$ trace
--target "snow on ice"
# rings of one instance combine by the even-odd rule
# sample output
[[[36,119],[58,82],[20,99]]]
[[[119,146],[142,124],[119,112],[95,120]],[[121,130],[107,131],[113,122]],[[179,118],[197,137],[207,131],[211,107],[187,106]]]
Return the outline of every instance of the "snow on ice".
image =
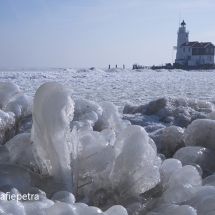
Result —
[[[155,95],[149,89],[151,83],[158,84],[164,84],[174,80],[181,80],[177,83],[170,84],[170,88],[181,85],[184,80],[183,71],[177,72],[131,71],[119,69],[112,69],[106,72],[93,68],[80,70],[70,69],[61,70],[62,75],[52,70],[44,72],[23,70],[23,75],[17,71],[1,71],[1,76],[16,80],[12,82],[0,82],[0,212],[7,214],[57,215],[61,214],[82,215],[93,215],[97,214],[110,215],[168,215],[172,214],[185,215],[212,215],[215,210],[215,150],[214,143],[215,117],[212,89],[208,93],[210,101],[200,99],[204,93],[196,98],[182,96],[182,91],[173,97],[165,86],[160,85],[167,93]],[[136,83],[136,75],[143,78],[148,77],[149,84],[145,83],[146,90],[137,93],[150,92],[150,98],[146,99],[144,94],[141,101],[131,104],[124,104],[123,115],[118,109],[123,110],[122,104],[126,101],[126,95],[131,98],[136,86],[124,92],[121,87]],[[27,79],[19,86],[15,83],[21,78],[34,80],[32,86],[27,86]],[[21,199],[17,197],[30,196],[37,195],[39,199]],[[214,76],[214,72],[206,73],[205,82],[210,81],[209,75]],[[73,84],[62,79],[71,75]],[[200,81],[197,76],[202,77],[202,73],[196,73],[195,79]],[[15,196],[14,200],[8,199],[9,194]],[[116,102],[120,95],[113,92],[121,93],[121,100]],[[105,85],[103,91],[99,92],[102,84]],[[197,94],[203,89],[199,86]],[[97,88],[97,94],[91,95]],[[95,85],[100,81],[101,86]],[[191,95],[197,93],[192,90]],[[81,91],[82,85],[86,88]],[[58,82],[53,81],[58,77]]]

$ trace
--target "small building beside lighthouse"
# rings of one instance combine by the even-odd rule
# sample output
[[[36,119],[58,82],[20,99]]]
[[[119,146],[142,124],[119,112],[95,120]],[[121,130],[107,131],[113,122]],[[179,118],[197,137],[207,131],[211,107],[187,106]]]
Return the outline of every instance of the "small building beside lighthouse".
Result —
[[[215,46],[210,42],[199,42],[197,41],[189,42],[189,33],[186,29],[186,24],[183,19],[183,21],[180,27],[179,26],[177,41],[177,50],[175,62],[175,66],[179,65],[184,66],[193,66],[210,65],[214,65],[214,52]]]

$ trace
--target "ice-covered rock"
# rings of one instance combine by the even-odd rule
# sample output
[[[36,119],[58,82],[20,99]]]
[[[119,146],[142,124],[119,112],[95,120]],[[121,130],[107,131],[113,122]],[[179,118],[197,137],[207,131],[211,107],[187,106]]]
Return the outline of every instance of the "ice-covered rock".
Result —
[[[173,215],[171,214],[178,215],[197,215],[197,214],[194,208],[191,207],[187,205],[183,205],[181,206],[177,206],[173,209],[165,212],[164,213],[160,213],[152,212],[147,213],[147,215]]]
[[[170,126],[163,129],[161,136],[160,134],[160,139],[158,144],[157,142],[158,147],[160,150],[159,152],[165,155],[165,157],[169,158],[172,157],[177,150],[185,146],[184,141],[184,131],[181,127],[175,126]]]
[[[5,112],[0,109],[0,145],[4,144],[5,142],[15,135],[15,129],[13,127],[15,123],[15,121],[14,114],[11,112]]]
[[[215,152],[215,120],[205,119],[200,119],[193,121],[187,128],[185,131],[185,145],[188,146],[201,146],[205,148],[207,148]]]
[[[103,215],[128,215],[128,214],[125,208],[119,205],[116,205],[112,207],[103,213],[105,214]]]
[[[12,138],[12,139],[5,144],[5,148],[6,148],[8,152],[7,155],[7,160],[4,161],[13,164],[18,164],[18,165],[26,167],[35,172],[39,173],[39,169],[37,165],[37,161],[36,161],[32,151],[32,142],[30,138],[31,134],[29,133],[21,133]]]
[[[78,214],[75,207],[74,207],[69,204],[62,202],[58,202],[54,204],[50,207],[44,210],[43,210],[45,215],[57,215],[61,214],[64,215],[71,214],[69,215],[74,215]]]
[[[26,116],[32,113],[32,97],[26,95],[22,93],[20,93],[15,95],[11,98],[9,102],[3,110],[8,112],[12,112],[14,113],[16,118],[18,119],[22,119]]]
[[[198,215],[209,214],[211,214],[211,212],[214,212],[215,208],[215,203],[214,205],[215,199],[215,190],[213,186],[204,186],[202,187],[197,187],[192,189],[192,193],[193,193],[192,197],[188,200],[182,203],[183,204],[189,205],[194,208],[197,212]]]
[[[189,164],[196,164],[200,166],[203,171],[203,177],[210,175],[215,172],[215,154],[212,150],[204,148],[205,147],[195,146],[188,146],[180,149],[174,154],[173,158],[177,159],[181,161],[183,166]]]
[[[31,132],[32,125],[33,123],[32,118],[32,114],[31,114],[27,116],[22,119],[18,124],[17,133],[18,133],[29,132],[27,133]]]
[[[215,209],[215,176],[211,175],[202,180],[202,171],[211,174],[215,171],[214,159],[215,121],[210,119],[194,119],[204,117],[208,113],[212,113],[206,116],[213,118],[211,103],[188,99],[178,99],[162,98],[136,108],[127,106],[126,113],[133,113],[133,121],[135,122],[135,116],[140,116],[138,123],[142,120],[142,127],[135,125],[131,125],[122,119],[116,107],[111,102],[104,102],[98,103],[81,98],[71,99],[71,87],[56,83],[46,83],[39,88],[34,97],[33,124],[32,132],[29,130],[32,124],[30,112],[24,107],[29,107],[28,98],[22,95],[16,85],[0,85],[0,95],[11,95],[12,101],[4,96],[0,98],[0,126],[4,141],[9,128],[13,128],[15,133],[21,133],[12,138],[0,147],[0,195],[8,192],[15,195],[28,194],[38,194],[39,200],[35,201],[14,201],[0,200],[0,213],[12,214],[53,215],[63,214],[80,215],[84,214],[91,215],[99,214],[110,215],[146,214],[151,215],[195,215],[212,214]],[[176,124],[185,127],[192,122],[185,131]],[[155,141],[158,147],[158,154],[163,150],[158,156]],[[175,153],[174,158],[166,159],[170,157]],[[3,162],[12,163],[14,164],[3,164]],[[15,120],[19,117],[19,123]]]
[[[88,100],[80,98],[74,100],[75,105],[74,110],[74,117],[72,122],[71,123],[71,127],[76,126],[78,130],[79,129],[84,126],[88,126],[92,128],[95,124],[95,123],[102,114],[102,110],[103,111],[100,105],[95,102]]]
[[[33,215],[47,215],[43,213],[44,210],[53,206],[54,204],[54,202],[50,200],[45,198],[36,200],[33,199],[35,198],[30,196],[33,200],[25,201],[22,202],[26,215],[30,214]]]
[[[10,83],[0,82],[0,109],[4,110],[6,112],[12,112],[14,113],[16,118],[21,118],[31,114],[32,110],[32,97],[28,96],[24,94],[20,91],[18,86],[12,83]]]
[[[68,204],[64,202],[56,202],[55,204],[47,209],[44,210],[45,214],[50,215],[58,215],[60,214],[65,215],[69,214],[74,215],[80,215],[85,214],[90,215],[103,214],[101,210],[98,208],[90,206],[86,206],[88,205],[82,203]]]
[[[30,114],[31,114],[32,110],[32,97],[26,95],[20,91],[18,86],[12,83],[8,83],[0,82],[0,144],[3,144],[10,139],[16,134],[19,133],[18,124],[21,120]]]
[[[5,109],[11,98],[14,98],[12,97],[20,92],[19,88],[16,84],[3,82],[0,82],[0,109]]]
[[[182,168],[182,164],[181,161],[180,161],[176,159],[171,158],[169,159],[165,159],[160,168],[160,171],[161,183],[164,188],[167,186],[168,186],[170,178],[171,178],[171,176],[175,174],[178,170]]]
[[[203,179],[203,186],[206,186],[204,185],[209,186],[215,186],[215,175],[213,175],[215,174],[211,175]]]
[[[57,201],[64,202],[68,204],[72,204],[75,203],[75,198],[73,194],[67,191],[60,191],[56,193],[52,196],[51,200],[52,198],[52,201]]]
[[[168,189],[163,193],[162,197],[165,203],[176,204],[180,204],[178,203],[184,202],[189,199],[193,196],[193,193],[191,191],[191,186],[189,185],[178,184]]]
[[[21,193],[28,193],[29,190],[31,186],[31,177],[29,173],[23,168],[17,165],[7,164],[0,164],[0,176],[1,174],[0,181],[0,191],[3,190],[3,192],[11,192],[9,191],[13,188],[15,188]]]
[[[10,200],[12,201],[0,201],[0,210],[2,214],[13,215],[27,215],[25,211],[25,209],[22,203],[18,201],[14,200]]]
[[[114,105],[110,102],[102,102],[100,105],[103,111],[102,110],[102,114],[98,119],[95,124],[94,129],[98,131],[101,131],[105,129],[110,129],[114,131],[114,132],[118,134],[122,129],[126,128],[129,124],[127,121],[122,120],[115,105]]]
[[[137,106],[125,105],[123,113],[126,114],[135,114],[140,113],[144,115],[152,116],[156,116],[158,122],[162,122],[168,124],[173,124],[177,126],[183,127],[187,127],[193,120],[200,118],[206,118],[207,114],[212,112],[213,110],[213,105],[209,102],[207,102],[199,100],[179,98],[169,98],[163,97],[165,98],[160,98],[156,100],[150,101],[149,103],[142,105],[135,107]]]
[[[37,155],[43,159],[44,166],[40,167],[42,170],[47,168],[50,175],[54,177],[55,183],[59,185],[53,185],[51,189],[57,191],[67,189],[65,190],[72,191],[72,174],[70,153],[71,153],[70,143],[72,142],[70,131],[70,123],[73,118],[74,107],[74,103],[71,98],[71,87],[54,82],[47,82],[41,86],[37,91],[34,98],[33,121],[33,125],[31,135],[31,139],[36,150]]]
[[[171,177],[168,184],[167,185],[168,188],[175,186],[179,184],[188,185],[186,186],[191,186],[195,187],[203,185],[202,184],[202,178],[199,171],[193,166],[189,165],[185,165],[187,166],[184,166],[174,173]]]
[[[114,150],[110,142],[105,139],[101,136],[99,132],[88,130],[83,130],[79,133],[79,137],[81,148],[81,150],[78,157],[79,161],[79,167],[78,172],[79,178],[78,182],[79,190],[79,195],[83,195],[92,196],[97,189],[102,187],[106,188],[108,181],[108,176],[110,172],[115,156],[114,155]]]
[[[212,112],[206,115],[206,118],[209,119],[215,120],[215,111]]]
[[[159,183],[160,179],[159,167],[161,162],[155,151],[149,143],[149,137],[145,130],[139,126],[129,126],[120,133],[117,139],[114,147],[116,159],[115,158],[114,166],[112,170],[109,178],[112,183],[112,188],[118,190],[120,195],[141,194],[157,185]]]

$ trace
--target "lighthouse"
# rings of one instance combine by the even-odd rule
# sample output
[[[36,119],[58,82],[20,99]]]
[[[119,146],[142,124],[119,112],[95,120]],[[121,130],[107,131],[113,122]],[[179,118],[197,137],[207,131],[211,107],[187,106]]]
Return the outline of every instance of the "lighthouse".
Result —
[[[186,45],[189,41],[189,33],[190,32],[186,31],[186,22],[185,24],[184,19],[182,23],[181,22],[181,27],[179,27],[177,41],[177,52],[175,61],[176,63],[180,63],[184,58],[183,54],[183,50],[181,49],[181,45],[185,43]]]
[[[205,65],[214,65],[214,58],[215,50],[214,52],[215,46],[210,42],[199,42],[197,41],[189,42],[189,33],[186,29],[186,24],[183,19],[183,21],[180,27],[179,26],[177,41],[177,50],[175,62],[174,66],[178,67],[189,66],[189,67]]]

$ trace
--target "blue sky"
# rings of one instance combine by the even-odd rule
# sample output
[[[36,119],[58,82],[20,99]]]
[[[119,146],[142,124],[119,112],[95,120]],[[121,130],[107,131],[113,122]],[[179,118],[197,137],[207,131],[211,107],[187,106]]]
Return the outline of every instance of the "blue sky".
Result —
[[[189,37],[190,41],[209,42],[215,43],[215,0],[141,0],[0,0],[0,67],[65,67],[82,68],[94,66],[100,68],[106,68],[110,64],[112,68],[117,64],[120,68],[124,63],[127,68],[131,68],[133,63],[138,63],[144,65],[158,65],[163,63],[172,62],[172,47],[177,43],[177,32],[179,24],[179,17],[187,23],[187,29],[190,33]]]

